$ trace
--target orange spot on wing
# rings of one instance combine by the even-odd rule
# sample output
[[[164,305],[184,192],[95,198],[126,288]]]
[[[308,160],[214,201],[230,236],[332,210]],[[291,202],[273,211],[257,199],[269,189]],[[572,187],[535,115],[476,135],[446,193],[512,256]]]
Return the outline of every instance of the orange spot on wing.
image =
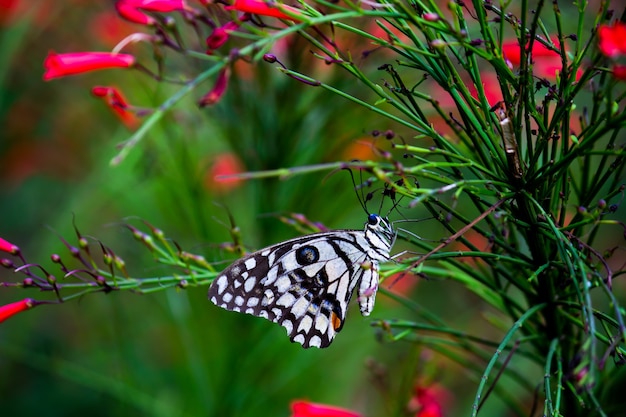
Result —
[[[331,317],[330,315],[331,322],[335,331],[337,331],[342,326],[342,322],[338,315],[333,312],[331,312]]]

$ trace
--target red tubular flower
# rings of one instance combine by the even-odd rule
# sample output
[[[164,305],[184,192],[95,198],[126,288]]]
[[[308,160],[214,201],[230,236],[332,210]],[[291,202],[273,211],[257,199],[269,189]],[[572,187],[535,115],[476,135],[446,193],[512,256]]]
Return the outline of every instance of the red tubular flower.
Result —
[[[143,11],[157,12],[166,13],[185,9],[186,7],[184,0],[121,0],[117,2],[115,6],[120,16],[129,21],[141,24],[148,25],[155,24],[156,20],[142,12]]]
[[[221,98],[224,94],[226,90],[230,76],[230,67],[225,66],[218,75],[216,82],[213,88],[200,100],[199,105],[200,107],[204,107],[212,105],[217,103]]]
[[[52,79],[70,75],[74,75],[102,69],[131,67],[135,62],[135,57],[128,54],[122,54],[103,52],[84,52],[59,54],[50,51],[44,62],[45,73],[43,79],[47,81]]]
[[[430,384],[427,386],[423,386],[419,385],[415,387],[414,395],[410,401],[408,407],[412,412],[416,412],[415,417],[443,417],[445,414],[445,407],[450,405],[451,399],[449,392],[441,386],[437,384]]]
[[[414,417],[443,417],[443,412],[442,407],[439,401],[440,399],[433,393],[431,389],[422,387],[416,387],[416,397],[421,405],[421,408]]]
[[[233,190],[243,183],[243,179],[239,178],[230,178],[226,177],[229,176],[240,173],[245,171],[244,165],[236,154],[228,152],[213,156],[211,165],[207,172],[206,172],[204,184],[207,189],[219,194]]]
[[[602,25],[598,28],[599,48],[602,53],[609,58],[613,58],[619,55],[626,54],[626,24],[619,22],[615,22],[612,26]]]
[[[135,113],[128,111],[128,105],[123,95],[114,87],[97,86],[92,88],[92,94],[97,97],[103,98],[106,103],[117,115],[126,126],[131,130],[137,127],[139,120],[135,114]]]
[[[1,238],[0,239],[0,251],[3,251],[14,255],[20,252],[19,247]]]
[[[144,25],[152,25],[156,23],[155,19],[139,10],[133,5],[123,1],[119,1],[115,6],[117,11],[122,18],[128,21]]]
[[[36,305],[33,299],[28,298],[23,300],[2,306],[0,308],[0,323],[13,316],[19,313],[29,309]]]
[[[558,73],[562,71],[562,63],[560,54],[537,41],[534,41],[530,53],[534,68],[533,71],[537,76],[544,77],[554,78]],[[521,48],[517,41],[504,42],[502,49],[505,59],[509,61],[512,65],[517,66],[521,65]],[[579,68],[576,74],[576,80],[578,80],[582,74],[582,70]],[[553,38],[552,43],[559,46],[558,39]]]
[[[295,401],[291,403],[292,417],[362,417],[361,414],[352,411],[337,407],[303,401]]]
[[[239,28],[240,23],[236,21],[230,21],[224,25],[213,30],[210,36],[206,38],[206,43],[209,50],[207,53],[216,49],[222,46],[229,38],[231,33]]]
[[[510,61],[515,66],[519,66],[521,62],[521,49],[519,43],[515,41],[504,42],[503,45],[502,50],[506,59]],[[533,59],[538,58],[558,58],[560,61],[560,54],[550,49],[538,41],[535,41],[532,48],[531,55]],[[558,39],[553,39],[552,42],[556,45],[558,45]]]
[[[617,65],[614,65],[612,70],[613,76],[617,79],[621,80],[626,81],[626,65],[621,65],[615,64]]]
[[[301,21],[298,19],[287,15],[279,9],[271,5],[271,3],[261,0],[234,0],[233,5],[224,7],[227,10],[236,10],[242,12],[259,15],[273,17],[295,21]],[[288,6],[282,4],[282,7],[296,13],[300,12],[298,9]]]

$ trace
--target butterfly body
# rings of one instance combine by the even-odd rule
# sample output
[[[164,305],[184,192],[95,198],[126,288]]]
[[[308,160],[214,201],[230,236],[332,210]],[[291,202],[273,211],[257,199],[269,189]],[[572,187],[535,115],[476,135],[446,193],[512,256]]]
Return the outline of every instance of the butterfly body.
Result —
[[[349,301],[357,285],[360,310],[363,316],[369,315],[373,308],[378,282],[378,263],[389,260],[389,253],[395,239],[395,232],[387,220],[375,214],[370,214],[364,230],[340,230],[317,233],[293,239],[262,249],[236,261],[222,272],[212,283],[209,290],[209,299],[215,304],[228,310],[250,314],[268,319],[285,327],[291,340],[305,347],[327,347],[343,326]]]

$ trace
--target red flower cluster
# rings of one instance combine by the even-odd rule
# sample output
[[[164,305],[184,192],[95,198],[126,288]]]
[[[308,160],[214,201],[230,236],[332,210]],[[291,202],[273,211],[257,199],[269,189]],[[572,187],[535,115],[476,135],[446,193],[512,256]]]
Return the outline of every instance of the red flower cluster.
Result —
[[[599,43],[598,45],[602,54],[611,59],[616,59],[622,56],[626,56],[626,24],[620,22],[616,22],[611,26],[601,25],[598,30]],[[613,64],[612,71],[614,77],[621,80],[626,80],[626,65],[622,64]]]
[[[42,79],[47,81],[61,77],[80,74],[102,69],[121,68],[128,68],[136,66],[136,60],[133,55],[107,52],[79,52],[58,54],[50,51],[44,62],[45,71]],[[239,18],[228,22],[214,29],[212,33],[206,40],[209,54],[223,45],[229,38],[231,33],[239,28],[243,21],[249,20],[250,14],[272,17],[294,21],[301,21],[296,17],[301,13],[299,9],[283,5],[274,4],[261,0],[233,0],[232,4],[224,9],[244,12]],[[178,11],[186,11],[190,19],[197,14],[194,9],[188,6],[185,0],[118,0],[115,5],[118,14],[126,20],[143,25],[156,25],[160,22],[152,13],[168,13]],[[92,91],[95,96],[103,98],[106,102],[118,115],[127,126],[134,128],[137,123],[136,116],[127,110],[128,106],[120,92],[110,87],[95,87]],[[230,67],[226,66],[219,74],[214,87],[200,100],[199,105],[202,107],[214,104],[220,100],[226,90],[230,74]],[[210,2],[200,2],[206,5]]]

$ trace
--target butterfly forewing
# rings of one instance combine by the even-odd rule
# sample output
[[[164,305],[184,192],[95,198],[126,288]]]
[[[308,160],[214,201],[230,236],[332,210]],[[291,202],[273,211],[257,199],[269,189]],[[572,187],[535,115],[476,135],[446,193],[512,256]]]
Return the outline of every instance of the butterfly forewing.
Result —
[[[359,302],[362,315],[368,315],[373,307],[378,281],[378,262],[389,259],[389,251],[395,235],[390,225],[378,215],[370,215],[365,231],[341,230],[314,234],[286,241],[251,254],[237,261],[223,271],[214,281],[209,290],[209,299],[215,304],[225,309],[260,316],[284,326],[292,341],[300,343],[306,348],[313,346],[322,348],[328,346],[343,326],[349,301],[355,287],[359,284]]]

